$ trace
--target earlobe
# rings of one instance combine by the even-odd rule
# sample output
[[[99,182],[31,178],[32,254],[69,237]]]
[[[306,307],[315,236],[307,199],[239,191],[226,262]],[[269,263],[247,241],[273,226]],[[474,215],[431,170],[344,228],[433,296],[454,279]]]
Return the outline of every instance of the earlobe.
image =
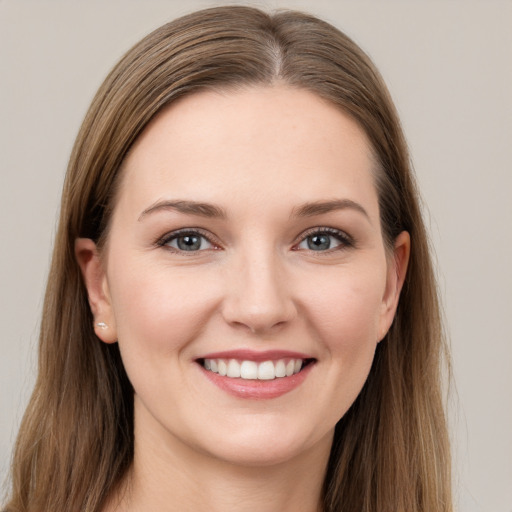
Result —
[[[400,295],[406,276],[410,253],[410,236],[408,232],[404,231],[399,234],[395,240],[392,257],[391,255],[388,265],[386,287],[382,303],[382,309],[378,341],[381,341],[387,333],[393,321],[398,305]]]
[[[97,336],[105,343],[114,343],[117,339],[116,327],[106,275],[103,266],[96,244],[91,239],[83,238],[79,238],[75,240],[75,256],[80,267],[85,286],[87,290],[89,303],[94,320],[94,329]]]

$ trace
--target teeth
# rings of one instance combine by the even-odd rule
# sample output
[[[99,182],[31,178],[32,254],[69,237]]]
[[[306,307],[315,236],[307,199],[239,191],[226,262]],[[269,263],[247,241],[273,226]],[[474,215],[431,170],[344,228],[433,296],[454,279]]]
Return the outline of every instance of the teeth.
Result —
[[[227,371],[227,376],[233,378],[237,378],[241,376],[241,370],[240,365],[236,360],[232,359],[231,359],[228,364]]]
[[[203,364],[204,368],[220,375],[232,378],[238,378],[256,380],[272,380],[276,378],[280,378],[292,376],[300,371],[303,365],[303,359],[282,359],[275,361],[266,361],[259,363],[248,360],[238,361],[234,359],[227,360],[221,359],[204,359]]]
[[[267,361],[260,363],[258,366],[258,380],[271,380],[275,379],[275,370],[274,363],[271,361]]]
[[[286,375],[286,368],[285,364],[283,360],[278,360],[275,366],[275,377],[278,378],[285,377]]]
[[[294,360],[289,360],[286,366],[286,376],[290,376],[293,375],[294,371],[295,364]]]
[[[241,378],[246,379],[257,379],[258,377],[258,365],[256,362],[252,361],[243,361],[240,366],[241,366]]]
[[[219,375],[224,376],[228,375],[227,374],[227,365],[225,361],[223,360],[219,360],[218,363],[218,371]]]

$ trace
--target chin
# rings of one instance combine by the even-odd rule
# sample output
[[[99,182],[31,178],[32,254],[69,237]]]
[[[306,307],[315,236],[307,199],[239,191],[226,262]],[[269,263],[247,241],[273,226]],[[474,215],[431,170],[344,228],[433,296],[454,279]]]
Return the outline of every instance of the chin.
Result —
[[[259,446],[252,445],[234,446],[226,447],[221,450],[221,447],[210,455],[217,459],[241,467],[268,467],[283,464],[296,458],[305,451],[296,447],[288,446],[280,446],[276,448],[264,447],[260,444]]]
[[[319,438],[313,436],[305,432],[299,432],[295,425],[286,427],[274,428],[263,427],[234,431],[239,433],[226,436],[213,443],[214,449],[208,448],[210,456],[241,467],[260,466],[271,466],[285,463],[303,456],[313,450],[317,449],[329,451],[332,442],[333,430]]]

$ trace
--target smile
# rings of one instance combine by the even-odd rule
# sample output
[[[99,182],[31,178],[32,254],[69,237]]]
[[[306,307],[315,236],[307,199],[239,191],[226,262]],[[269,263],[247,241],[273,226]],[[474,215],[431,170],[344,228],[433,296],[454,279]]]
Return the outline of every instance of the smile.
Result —
[[[288,359],[270,360],[259,362],[251,360],[223,359],[203,359],[202,364],[205,369],[217,374],[231,378],[239,378],[249,380],[273,380],[277,378],[281,378],[290,377],[295,374],[299,373],[304,364],[308,361],[300,358],[290,358]]]
[[[238,398],[259,400],[276,398],[292,391],[300,386],[311,372],[317,360],[308,355],[289,351],[273,350],[262,352],[247,350],[238,350],[222,352],[210,353],[196,360],[204,375],[212,383],[224,391]]]

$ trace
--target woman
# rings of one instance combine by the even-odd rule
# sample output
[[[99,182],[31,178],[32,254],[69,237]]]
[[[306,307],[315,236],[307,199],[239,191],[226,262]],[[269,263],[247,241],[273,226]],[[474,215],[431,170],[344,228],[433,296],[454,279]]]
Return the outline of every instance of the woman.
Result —
[[[197,12],[159,28],[134,47],[111,72],[95,98],[77,138],[68,169],[41,330],[39,376],[19,434],[13,466],[13,492],[6,511],[77,510],[282,510],[451,511],[448,443],[440,392],[440,359],[444,349],[435,284],[416,191],[398,118],[381,78],[365,54],[345,36],[326,23],[301,13],[281,12],[271,16],[252,8],[231,6]]]

